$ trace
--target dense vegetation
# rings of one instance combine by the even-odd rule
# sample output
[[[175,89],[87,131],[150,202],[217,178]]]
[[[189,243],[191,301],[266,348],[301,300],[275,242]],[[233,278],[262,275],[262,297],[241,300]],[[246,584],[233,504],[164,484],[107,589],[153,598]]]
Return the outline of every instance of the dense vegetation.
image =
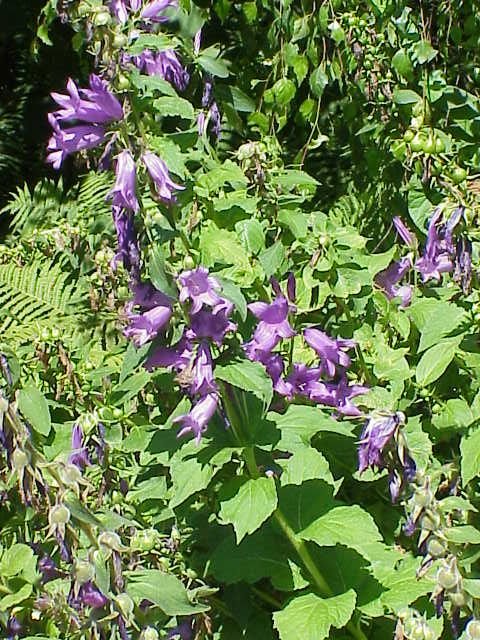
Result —
[[[480,3],[475,0],[363,0],[248,0],[49,0],[46,5],[26,0],[1,6],[0,198],[3,206],[0,218],[0,625],[2,637],[79,640],[135,639],[301,640],[419,640],[480,639],[480,425],[479,149],[480,135]]]

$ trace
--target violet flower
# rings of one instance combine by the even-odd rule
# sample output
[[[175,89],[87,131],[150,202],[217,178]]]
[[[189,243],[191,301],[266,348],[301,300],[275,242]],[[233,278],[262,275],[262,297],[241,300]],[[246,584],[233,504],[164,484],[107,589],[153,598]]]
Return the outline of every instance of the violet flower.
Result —
[[[122,207],[132,210],[135,212],[139,210],[139,204],[135,194],[136,182],[136,169],[134,160],[129,150],[124,150],[117,156],[116,173],[116,181],[114,186],[109,193],[108,196],[112,201],[113,206]]]
[[[109,6],[111,11],[113,15],[121,25],[128,21],[128,11],[126,3],[126,0],[110,0]]]
[[[387,445],[394,437],[400,426],[404,421],[402,414],[398,413],[387,415],[370,416],[366,421],[360,437],[358,454],[359,464],[359,472],[362,473],[368,468],[382,470],[386,465],[383,455],[385,449]]]
[[[177,371],[182,371],[189,366],[193,356],[193,350],[192,343],[184,335],[176,345],[172,347],[158,347],[147,360],[144,367],[149,371],[159,367],[171,368]]]
[[[71,445],[72,452],[67,461],[82,470],[87,466],[91,464],[87,449],[84,445],[83,438],[84,436],[81,424],[75,423],[72,428]]]
[[[183,425],[178,434],[178,438],[190,432],[195,436],[197,443],[199,443],[202,435],[205,431],[211,418],[212,418],[217,408],[218,402],[218,396],[214,392],[204,396],[196,403],[188,414],[181,415],[173,420],[174,423],[180,423]]]
[[[60,574],[56,565],[54,561],[51,557],[47,555],[43,555],[38,561],[38,568],[42,575],[41,583],[46,583],[59,577]]]
[[[249,310],[260,320],[255,330],[252,341],[246,344],[245,349],[253,349],[259,351],[271,351],[279,342],[283,338],[290,338],[294,336],[295,332],[289,323],[288,318],[290,307],[287,299],[283,296],[277,296],[272,303],[268,304],[264,302],[255,302],[248,305]]]
[[[194,55],[198,55],[200,51],[201,47],[202,35],[202,28],[200,28],[195,34],[193,40],[193,49]]]
[[[216,292],[221,290],[221,285],[215,277],[209,275],[208,269],[200,266],[195,269],[182,272],[178,277],[179,285],[180,283],[179,301],[183,303],[187,300],[192,300],[191,313],[195,314],[201,309],[203,305],[214,307],[222,303],[223,299]]]
[[[261,363],[264,366],[267,373],[271,379],[274,387],[278,392],[284,395],[289,395],[285,392],[285,388],[281,379],[284,371],[284,363],[281,355],[267,351],[262,351],[254,348],[256,347],[250,343],[245,346],[245,352],[249,360]],[[277,385],[279,385],[279,389],[277,389]]]
[[[140,251],[134,225],[134,217],[132,212],[116,206],[112,206],[112,213],[117,236],[117,252],[112,260],[114,269],[119,262],[123,263],[126,270],[134,276],[135,280],[139,278],[140,262]]]
[[[468,238],[462,237],[457,243],[454,278],[456,282],[461,283],[463,292],[466,294],[470,291],[472,278],[472,243]]]
[[[217,139],[219,139],[221,134],[221,115],[218,106],[213,97],[213,83],[211,77],[207,77],[204,82],[204,88],[201,103],[203,108],[207,110],[207,112],[201,111],[197,119],[197,127],[200,137],[206,133],[209,123],[211,123],[213,132]]]
[[[158,306],[171,306],[171,299],[165,294],[148,283],[137,282],[132,286],[134,295],[133,299],[130,304],[132,308],[134,306],[139,306],[146,310],[150,310]]]
[[[212,359],[210,348],[207,342],[203,342],[199,345],[193,368],[192,384],[189,391],[193,394],[198,394],[202,396],[216,392],[218,390],[214,381]]]
[[[393,223],[398,234],[404,242],[409,248],[415,248],[417,241],[415,236],[408,228],[403,222],[400,217],[396,216],[393,219]]]
[[[439,207],[433,214],[429,224],[424,252],[423,256],[416,261],[415,266],[422,276],[423,283],[433,278],[439,281],[442,273],[449,272],[453,270],[453,263],[452,258],[454,253],[453,238],[453,231],[463,215],[463,208],[459,207],[454,212],[448,222],[444,225],[439,226],[443,215]]]
[[[165,640],[194,640],[195,619],[191,616],[171,630],[169,632]]]
[[[145,312],[137,314],[131,313],[128,315],[129,323],[123,332],[125,337],[130,338],[134,342],[135,346],[139,347],[156,337],[159,332],[163,329],[170,319],[172,314],[172,310],[170,306],[158,306]]]
[[[68,155],[79,151],[96,147],[104,140],[105,132],[104,128],[100,125],[78,125],[62,129],[53,114],[48,114],[48,118],[53,130],[53,134],[49,140],[47,148],[50,153],[47,156],[47,162],[51,163],[54,169],[59,169],[62,163]]]
[[[19,637],[23,630],[21,623],[15,615],[11,615],[7,620],[6,631],[7,635],[6,640],[13,640]]]
[[[212,310],[202,309],[196,313],[191,314],[190,321],[190,327],[187,331],[187,336],[190,340],[199,339],[209,339],[221,346],[227,332],[234,331],[237,325],[228,319],[228,315],[231,311],[231,307],[220,306]]]
[[[184,187],[173,182],[170,177],[167,166],[163,160],[151,152],[143,154],[142,159],[155,186],[155,189],[159,197],[163,202],[171,204],[176,201],[176,199],[173,193],[174,190],[183,190]]]
[[[335,408],[337,413],[345,416],[354,417],[360,416],[361,412],[358,407],[351,402],[352,398],[365,394],[369,391],[368,387],[361,385],[349,385],[345,376],[343,376],[338,383],[328,383],[318,382],[309,384],[309,397],[312,401]]]
[[[122,106],[118,100],[108,88],[108,83],[95,74],[91,74],[89,78],[89,89],[79,89],[73,80],[69,79],[67,83],[68,95],[52,92],[51,96],[61,108],[53,113],[57,121],[68,120],[80,120],[92,124],[104,124],[116,120],[121,120],[124,116]]]
[[[91,581],[87,581],[80,587],[78,597],[82,604],[97,609],[103,608],[108,602],[108,598],[96,587],[95,587]]]
[[[310,395],[315,389],[315,384],[319,381],[322,371],[322,367],[311,368],[302,363],[294,363],[292,372],[284,379],[278,380],[274,387],[277,392],[291,400],[296,395],[301,395],[310,399]]]
[[[383,271],[376,275],[375,280],[376,284],[383,289],[386,296],[390,300],[397,298],[401,299],[400,307],[405,308],[410,305],[413,291],[413,287],[407,284],[400,286],[397,285],[409,271],[412,267],[412,260],[410,254],[393,263]]]
[[[174,49],[167,49],[157,53],[152,64],[147,62],[146,67],[146,72],[150,75],[157,75],[169,82],[179,90],[184,91],[187,87],[190,80],[190,76],[188,72],[182,65]]]
[[[317,354],[321,360],[321,368],[322,372],[333,378],[336,372],[336,367],[348,368],[351,363],[350,357],[344,352],[356,346],[355,341],[347,339],[333,339],[323,332],[319,330],[311,328],[306,328],[303,333],[306,342]]]
[[[177,8],[178,6],[178,0],[152,0],[151,2],[147,3],[141,12],[141,17],[146,20],[159,23],[168,21],[169,19],[168,15],[164,15],[163,13],[168,7]]]

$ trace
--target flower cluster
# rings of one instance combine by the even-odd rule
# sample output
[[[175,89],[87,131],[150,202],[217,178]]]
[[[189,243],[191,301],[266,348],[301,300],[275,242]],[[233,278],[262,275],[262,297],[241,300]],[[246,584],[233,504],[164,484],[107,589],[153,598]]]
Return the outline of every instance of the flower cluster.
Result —
[[[409,453],[407,442],[401,428],[405,423],[405,416],[400,411],[393,414],[378,411],[373,413],[367,418],[360,437],[358,453],[359,467],[359,472],[362,473],[368,468],[380,470],[387,469],[389,473],[389,487],[393,503],[397,500],[402,489],[415,478],[416,470],[415,462]]]
[[[410,305],[413,291],[412,284],[400,284],[411,269],[415,269],[420,275],[424,283],[430,280],[440,280],[443,273],[449,273],[454,271],[455,280],[461,283],[465,292],[469,289],[472,275],[471,248],[471,243],[468,238],[460,237],[455,244],[453,236],[455,229],[463,217],[464,211],[463,207],[457,207],[445,222],[442,208],[437,208],[430,219],[425,246],[422,254],[414,261],[414,252],[417,248],[418,242],[414,235],[398,217],[394,217],[394,225],[400,237],[411,251],[408,255],[393,263],[386,269],[378,274],[375,279],[377,285],[382,288],[388,299],[401,298],[400,308],[404,308]]]
[[[119,23],[124,24],[129,18],[130,14],[139,14],[139,18],[143,21],[154,23],[160,23],[168,21],[169,17],[165,13],[169,7],[176,8],[178,4],[177,0],[152,0],[144,5],[143,0],[110,0],[110,10]]]
[[[109,90],[107,82],[93,73],[90,77],[88,89],[79,89],[73,80],[69,79],[67,86],[68,95],[54,93],[50,94],[61,109],[48,114],[48,118],[53,130],[53,134],[49,141],[47,161],[51,163],[55,169],[59,169],[65,158],[72,153],[96,147],[104,141],[106,132],[105,125],[109,123],[123,119],[124,115],[122,106],[116,97]],[[66,128],[62,126],[64,122],[70,123]],[[72,125],[72,121],[81,123]]]
[[[309,367],[303,363],[292,363],[290,372],[285,376],[285,362],[280,353],[273,351],[282,340],[291,340],[296,334],[290,323],[289,316],[295,313],[295,278],[290,274],[287,284],[287,296],[283,295],[277,282],[272,279],[272,285],[276,295],[272,303],[256,302],[249,304],[249,309],[259,320],[251,340],[244,345],[245,353],[250,360],[262,363],[271,378],[276,392],[290,400],[296,397],[304,398],[316,403],[335,408],[337,413],[348,416],[359,416],[361,411],[351,402],[353,397],[366,393],[368,389],[360,385],[349,385],[345,372],[352,362],[346,351],[356,346],[352,340],[330,338],[326,333],[314,328],[308,328],[303,331],[304,340],[313,350],[319,359],[317,366]]]
[[[188,72],[182,65],[174,49],[166,49],[156,53],[147,49],[138,55],[123,54],[122,61],[124,66],[132,63],[141,71],[150,76],[157,76],[169,82],[179,90],[184,91],[187,87],[190,80],[190,76]]]

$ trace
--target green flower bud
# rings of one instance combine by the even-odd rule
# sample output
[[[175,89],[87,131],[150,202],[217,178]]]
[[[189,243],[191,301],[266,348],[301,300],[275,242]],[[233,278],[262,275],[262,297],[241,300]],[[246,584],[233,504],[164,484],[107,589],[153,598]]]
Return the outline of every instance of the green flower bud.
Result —
[[[105,547],[109,550],[120,551],[125,550],[125,548],[122,544],[121,540],[117,533],[113,532],[104,532],[99,535],[98,539],[98,543],[101,547]]]
[[[126,618],[129,619],[133,613],[134,608],[134,604],[131,598],[126,593],[122,593],[115,596],[115,601],[121,614]]]
[[[76,581],[80,584],[83,584],[94,579],[95,575],[95,570],[93,566],[87,561],[81,560],[77,560],[74,567],[75,577]]]
[[[449,594],[449,599],[452,605],[459,608],[464,606],[466,602],[466,598],[464,593],[462,592],[464,591],[458,591]]]
[[[65,485],[70,486],[74,486],[79,484],[82,480],[82,475],[80,469],[76,466],[72,464],[66,464],[65,466],[60,468],[59,474],[61,479]]]
[[[441,523],[441,519],[439,515],[435,512],[429,511],[421,518],[421,528],[428,531],[436,531],[440,527]]]
[[[4,414],[5,413],[7,412],[9,404],[8,400],[2,396],[0,396],[0,413]]]
[[[102,10],[97,13],[94,17],[93,22],[95,26],[104,26],[108,25],[111,21],[111,16],[108,10]]]
[[[448,547],[446,542],[434,537],[429,540],[427,544],[427,551],[430,556],[434,558],[438,558],[442,557],[446,554]]]
[[[140,637],[140,640],[159,640],[159,635],[157,631],[152,627],[147,627],[142,630]]]
[[[467,625],[465,630],[468,638],[470,639],[468,640],[480,640],[480,621],[475,620],[471,620]]]
[[[64,505],[60,504],[60,505],[55,506],[50,510],[49,515],[49,521],[51,525],[63,524],[67,524],[70,519],[70,512],[68,508]]]
[[[460,576],[456,570],[452,568],[448,567],[441,567],[438,571],[436,577],[437,581],[442,588],[448,590],[452,589],[458,584]]]
[[[28,453],[22,449],[16,448],[13,452],[11,457],[11,461],[13,469],[17,471],[21,471],[28,465],[30,461],[30,457]]]
[[[132,550],[146,552],[148,552],[154,549],[158,538],[157,532],[151,528],[150,530],[140,531],[135,534],[131,539],[130,543]]]

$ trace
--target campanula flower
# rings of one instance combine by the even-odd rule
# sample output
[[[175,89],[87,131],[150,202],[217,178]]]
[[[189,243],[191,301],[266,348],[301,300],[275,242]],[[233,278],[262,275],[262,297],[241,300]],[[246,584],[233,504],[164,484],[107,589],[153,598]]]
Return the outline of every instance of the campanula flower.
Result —
[[[194,640],[195,624],[195,619],[191,616],[170,631],[167,636],[165,640]]]
[[[178,7],[178,0],[152,0],[151,2],[147,3],[141,12],[141,17],[146,20],[159,23],[169,21],[169,16],[164,14],[165,10],[170,7],[174,8]]]
[[[463,208],[460,207],[455,210],[446,224],[441,224],[443,216],[442,210],[439,207],[433,214],[429,224],[426,242],[423,255],[415,262],[415,267],[422,276],[423,282],[433,279],[440,280],[442,273],[453,271],[453,258],[455,250],[453,242],[453,231],[463,215]]]
[[[82,427],[79,423],[75,423],[72,428],[71,445],[72,452],[68,459],[69,463],[74,465],[82,470],[87,466],[91,464],[87,449],[84,445],[84,436]]]
[[[126,338],[131,338],[135,345],[138,347],[155,338],[159,332],[163,329],[170,319],[172,314],[172,310],[170,306],[158,306],[139,314],[131,313],[128,316],[129,323],[123,332]]]
[[[42,575],[42,583],[45,583],[60,577],[60,573],[54,561],[51,557],[47,555],[43,555],[38,561],[38,568]]]
[[[112,201],[113,206],[122,207],[136,212],[139,208],[139,204],[135,194],[136,186],[136,169],[134,160],[129,150],[124,150],[117,156],[116,171],[116,181],[108,196]]]
[[[90,581],[85,582],[87,583],[82,584],[79,590],[78,597],[81,603],[87,606],[97,609],[102,608],[108,603],[108,598]]]
[[[284,361],[280,354],[272,353],[269,351],[262,351],[255,348],[255,344],[251,342],[245,345],[245,352],[249,360],[260,363],[264,366],[267,373],[272,380],[275,389],[277,384],[279,384],[282,391],[279,391],[280,394],[285,388],[282,383],[281,377],[284,371]],[[288,395],[285,392],[284,395]]]
[[[353,340],[343,339],[333,339],[323,332],[319,330],[311,328],[304,329],[304,337],[309,346],[315,351],[320,358],[322,372],[333,378],[335,375],[337,367],[348,368],[351,363],[350,357],[344,352],[356,346],[356,344]]]
[[[472,276],[472,243],[468,238],[462,237],[457,241],[454,278],[456,282],[462,283],[461,284],[463,291],[466,295],[470,291]]]
[[[155,189],[160,199],[164,202],[169,203],[173,203],[176,199],[173,193],[176,190],[183,190],[184,187],[173,182],[170,177],[167,166],[163,160],[151,152],[143,154],[142,159],[155,186]]]
[[[143,308],[143,310],[149,310],[159,306],[171,306],[171,299],[165,294],[151,285],[150,283],[139,282],[135,282],[132,288],[134,296],[130,304],[129,309],[130,309],[134,306],[139,306]]]
[[[335,408],[336,412],[342,415],[353,417],[358,417],[361,413],[357,406],[351,402],[352,398],[365,394],[369,391],[368,387],[361,385],[349,385],[345,376],[342,376],[339,382],[335,383],[329,382],[324,383],[320,381],[315,383],[312,382],[309,387],[309,397],[312,401]]]
[[[179,301],[183,303],[188,300],[192,302],[190,311],[193,315],[201,309],[203,305],[214,307],[222,303],[223,299],[216,293],[221,290],[221,286],[217,279],[213,276],[209,275],[208,269],[201,267],[197,267],[196,269],[185,271],[178,276],[178,280],[180,285]]]
[[[201,136],[205,134],[210,123],[212,127],[212,131],[218,140],[221,134],[221,115],[218,106],[213,97],[213,83],[211,77],[207,77],[204,82],[204,88],[201,103],[205,111],[201,111],[197,119],[197,127],[199,135]]]
[[[57,121],[68,120],[78,120],[92,124],[104,124],[116,120],[120,120],[124,117],[122,105],[108,88],[108,83],[95,74],[91,74],[89,78],[89,89],[79,89],[72,79],[68,79],[67,86],[68,95],[53,92],[51,96],[61,108],[53,113]]]
[[[396,230],[398,234],[404,242],[409,248],[415,248],[417,241],[415,236],[408,228],[403,222],[400,217],[396,216],[393,219],[393,223]]]
[[[7,635],[6,640],[13,640],[18,637],[22,633],[23,629],[22,625],[18,619],[15,615],[11,615],[8,619],[6,627],[6,633]]]
[[[47,156],[47,162],[51,163],[54,169],[59,169],[66,157],[71,154],[82,150],[94,148],[103,142],[105,135],[105,129],[100,125],[94,125],[90,124],[73,126],[62,129],[53,114],[48,114],[48,118],[53,130],[53,135],[50,137],[47,148],[50,153]]]
[[[197,443],[200,442],[201,437],[207,428],[209,421],[213,416],[217,408],[218,402],[218,397],[216,393],[211,393],[198,400],[189,413],[175,418],[173,422],[183,424],[182,428],[177,435],[180,437],[191,432],[195,437]]]
[[[295,363],[290,374],[284,380],[280,380],[274,385],[277,392],[281,395],[285,396],[289,399],[293,399],[294,395],[300,395],[309,398],[311,393],[315,388],[315,383],[319,381],[322,371],[322,367],[316,367],[312,368],[302,363]]]
[[[359,472],[361,473],[368,468],[377,469],[382,469],[386,466],[383,455],[387,444],[391,441],[401,425],[404,421],[403,413],[397,413],[385,415],[372,415],[366,421],[360,438],[358,454],[359,462]]]
[[[148,75],[157,75],[169,82],[179,90],[184,91],[187,87],[190,80],[190,76],[188,72],[182,65],[174,49],[167,49],[159,52],[154,57],[145,59],[145,70]]]
[[[218,391],[214,381],[211,351],[208,343],[203,342],[199,345],[193,367],[193,377],[190,390],[192,394],[199,394],[203,396]]]
[[[190,327],[187,331],[188,338],[192,340],[208,338],[218,345],[221,345],[227,332],[236,330],[236,324],[229,320],[228,315],[231,310],[230,306],[218,306],[212,310],[202,309],[196,313],[190,315]]]
[[[189,341],[184,334],[177,344],[171,347],[159,347],[150,355],[145,364],[146,369],[150,371],[158,367],[171,368],[176,371],[180,372],[186,369],[192,361],[193,355],[193,346],[190,340]]]
[[[282,338],[290,338],[294,336],[295,332],[289,323],[288,319],[288,315],[290,311],[290,306],[286,298],[282,295],[276,297],[273,302],[269,304],[264,302],[255,302],[248,305],[249,310],[260,320],[255,330],[252,340],[244,347],[248,349],[253,349],[261,351],[270,351],[279,343]]]
[[[375,276],[375,280],[376,284],[383,289],[386,296],[390,301],[396,298],[401,298],[400,308],[406,308],[410,304],[413,291],[413,287],[407,284],[399,286],[399,283],[410,270],[412,267],[412,257],[408,255],[395,262]]]
[[[136,280],[139,274],[140,264],[140,251],[134,225],[134,219],[133,212],[120,207],[112,206],[112,212],[117,238],[117,251],[113,259],[113,268],[121,261],[127,271],[132,273]]]

